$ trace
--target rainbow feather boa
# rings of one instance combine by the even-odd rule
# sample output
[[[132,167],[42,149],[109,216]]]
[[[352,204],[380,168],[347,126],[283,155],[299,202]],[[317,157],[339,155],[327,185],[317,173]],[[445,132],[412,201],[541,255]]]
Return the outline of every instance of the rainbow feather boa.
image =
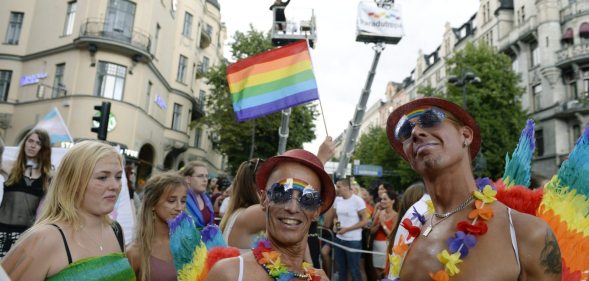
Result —
[[[205,279],[209,271],[217,261],[226,258],[239,256],[239,250],[235,248],[227,246],[217,225],[208,225],[200,230],[196,227],[194,220],[183,211],[177,217],[169,222],[170,234],[170,249],[173,256],[174,262],[177,272],[177,277],[179,281],[200,281]]]
[[[589,280],[589,274],[589,175],[589,125],[577,142],[568,159],[564,161],[557,173],[544,188],[544,194],[542,202],[536,215],[548,223],[553,230],[560,248],[563,261],[563,280]]]

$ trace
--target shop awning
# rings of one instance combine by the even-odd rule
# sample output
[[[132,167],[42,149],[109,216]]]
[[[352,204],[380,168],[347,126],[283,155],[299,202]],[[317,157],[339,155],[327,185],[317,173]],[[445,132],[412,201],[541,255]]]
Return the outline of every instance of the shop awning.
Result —
[[[569,28],[563,33],[562,40],[567,41],[568,41],[572,40],[574,35],[573,34],[573,30],[570,28]]]
[[[589,23],[585,22],[582,24],[581,25],[579,31],[579,35],[582,37],[586,38],[589,37]]]

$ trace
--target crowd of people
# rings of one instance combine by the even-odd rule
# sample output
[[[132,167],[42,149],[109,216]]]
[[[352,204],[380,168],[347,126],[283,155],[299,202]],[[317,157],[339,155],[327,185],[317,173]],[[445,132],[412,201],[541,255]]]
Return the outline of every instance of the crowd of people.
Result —
[[[455,104],[436,98],[422,98],[397,108],[388,118],[387,131],[392,148],[424,179],[404,189],[382,182],[371,188],[361,187],[352,177],[333,181],[323,166],[334,154],[334,144],[329,136],[315,154],[302,149],[294,149],[265,160],[256,158],[242,162],[233,177],[210,178],[206,164],[194,160],[177,171],[163,172],[150,177],[133,199],[137,204],[136,229],[133,241],[125,246],[122,227],[109,216],[115,207],[121,188],[124,160],[112,146],[98,141],[83,141],[69,149],[56,168],[51,167],[51,150],[47,132],[35,129],[25,136],[14,163],[2,163],[1,167],[6,173],[0,209],[0,254],[2,267],[13,280],[178,280],[170,244],[170,229],[167,223],[184,211],[192,217],[197,228],[218,224],[228,246],[238,248],[241,256],[221,260],[208,272],[207,280],[382,280],[447,280],[451,276],[457,280],[560,280],[558,244],[546,223],[532,216],[517,212],[494,200],[492,191],[478,188],[471,170],[471,161],[480,148],[480,131],[471,116]],[[471,213],[483,209],[494,214],[485,218],[484,228]],[[475,221],[464,226],[464,216]],[[449,238],[453,243],[447,252]],[[463,231],[455,232],[455,224]]]

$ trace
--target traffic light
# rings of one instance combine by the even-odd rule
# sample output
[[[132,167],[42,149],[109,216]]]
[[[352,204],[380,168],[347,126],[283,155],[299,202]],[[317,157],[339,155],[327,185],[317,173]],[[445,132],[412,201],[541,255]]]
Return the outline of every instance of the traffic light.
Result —
[[[106,140],[107,136],[107,132],[109,120],[111,103],[109,102],[102,102],[102,104],[100,105],[94,106],[94,109],[101,113],[97,116],[93,116],[91,120],[98,122],[98,127],[95,127],[91,128],[91,131],[97,133],[98,139],[101,140]]]

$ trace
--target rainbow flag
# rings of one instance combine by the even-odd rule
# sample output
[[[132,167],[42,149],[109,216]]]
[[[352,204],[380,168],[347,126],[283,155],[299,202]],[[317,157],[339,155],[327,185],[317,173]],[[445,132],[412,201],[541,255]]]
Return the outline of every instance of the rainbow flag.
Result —
[[[233,106],[238,122],[244,121],[279,111],[287,108],[318,99],[318,91],[306,39],[250,57],[230,65],[227,70],[227,75]]]

